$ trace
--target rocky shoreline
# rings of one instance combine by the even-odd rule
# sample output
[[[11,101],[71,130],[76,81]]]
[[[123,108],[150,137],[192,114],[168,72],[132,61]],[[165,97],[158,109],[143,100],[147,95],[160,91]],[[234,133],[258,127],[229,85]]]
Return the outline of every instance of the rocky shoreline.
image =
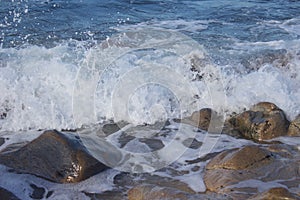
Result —
[[[262,102],[255,105],[250,109],[238,114],[235,114],[224,120],[214,111],[208,108],[195,112],[189,117],[179,120],[172,120],[176,123],[188,124],[204,134],[207,131],[212,133],[217,130],[216,125],[224,124],[221,132],[229,137],[242,139],[250,143],[233,149],[228,147],[221,151],[212,152],[200,157],[196,154],[191,156],[192,159],[183,161],[185,166],[190,166],[191,171],[185,170],[173,164],[157,171],[170,174],[169,178],[158,174],[144,173],[138,174],[122,172],[115,176],[113,181],[115,188],[101,193],[93,193],[86,191],[78,191],[87,198],[94,199],[119,199],[142,200],[178,199],[300,199],[300,145],[285,144],[276,138],[281,137],[291,137],[298,141],[300,137],[300,115],[290,122],[285,115],[284,111],[272,103]],[[61,132],[54,130],[44,131],[38,138],[27,143],[6,145],[3,149],[6,139],[0,137],[0,164],[6,167],[6,170],[12,173],[30,174],[58,184],[68,184],[81,182],[95,175],[111,169],[92,156],[79,137],[74,133]],[[133,134],[121,135],[118,139],[121,148],[134,141],[138,141],[153,151],[161,149],[167,146],[158,137],[167,137],[169,121],[160,128],[162,130],[148,138],[137,138]],[[33,184],[29,199],[55,199],[55,191],[48,191],[42,186]],[[180,176],[187,179],[196,174],[203,178],[206,191],[195,191],[191,186],[180,180]],[[127,123],[108,123],[101,127],[101,135],[108,136],[117,132]],[[204,143],[194,138],[187,138],[182,143],[192,151],[198,151]],[[0,187],[0,199],[20,199],[11,191]],[[144,131],[144,126],[133,128],[133,132]],[[214,122],[212,127],[211,119],[214,115]],[[103,157],[111,156],[104,153]]]

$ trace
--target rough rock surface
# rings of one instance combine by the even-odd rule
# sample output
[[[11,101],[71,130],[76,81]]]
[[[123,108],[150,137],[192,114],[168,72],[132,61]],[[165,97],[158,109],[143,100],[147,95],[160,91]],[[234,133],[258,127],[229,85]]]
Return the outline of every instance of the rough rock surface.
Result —
[[[287,135],[289,123],[283,111],[274,104],[267,102],[262,102],[253,106],[251,109],[231,118],[225,123],[225,127],[224,132],[234,136],[239,136],[255,140],[266,140],[281,136]]]
[[[270,162],[274,159],[271,152],[268,151],[257,146],[247,146],[240,149],[236,149],[225,151],[219,154],[207,164],[206,169],[219,169],[240,170],[255,167],[266,164]]]
[[[263,193],[252,196],[249,200],[299,200],[300,198],[300,196],[292,193],[290,192],[285,188],[277,187],[279,188],[272,188],[267,191],[263,192]]]
[[[208,190],[213,192],[231,194],[237,199],[242,198],[248,198],[258,192],[262,184],[267,184],[270,182],[277,180],[281,180],[280,184],[284,185],[289,188],[290,187],[295,187],[290,185],[288,181],[292,180],[295,182],[299,177],[300,172],[299,163],[300,165],[299,151],[295,148],[284,145],[275,144],[268,147],[258,146],[246,146],[240,149],[233,149],[224,151],[215,156],[207,165],[204,176],[204,181]]]
[[[0,163],[14,169],[19,172],[32,174],[55,182],[62,183],[78,182],[98,173],[107,168],[106,166],[91,156],[81,142],[76,136],[63,134],[57,131],[45,131],[41,136],[22,147],[17,149],[7,148],[0,152]]]
[[[212,199],[216,200],[221,199],[229,199],[225,196],[227,195],[222,195],[213,193],[203,194],[192,194],[181,191],[174,188],[166,187],[162,187],[155,185],[144,184],[134,187],[128,191],[128,199],[131,200],[178,200],[191,200],[208,199]]]
[[[0,187],[0,199],[3,200],[1,199],[6,200],[19,200],[19,198],[17,197],[11,192],[5,189]]]
[[[300,115],[298,115],[291,123],[288,129],[288,135],[291,136],[300,136]]]

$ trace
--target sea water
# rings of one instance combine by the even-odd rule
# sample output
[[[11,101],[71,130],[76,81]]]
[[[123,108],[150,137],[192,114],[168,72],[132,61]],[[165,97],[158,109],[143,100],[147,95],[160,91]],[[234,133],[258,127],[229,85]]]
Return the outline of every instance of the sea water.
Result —
[[[300,112],[300,2],[295,0],[264,1],[260,0],[247,1],[225,0],[186,1],[180,0],[109,0],[105,1],[85,0],[60,1],[56,0],[0,0],[0,132],[3,137],[11,138],[10,142],[28,141],[40,134],[37,130],[89,128],[110,120],[127,122],[135,126],[184,117],[201,108],[210,107],[225,117],[234,112],[240,112],[261,101],[272,102],[285,111],[288,119],[293,120]],[[85,184],[65,187],[75,187],[74,193],[81,191],[98,192],[109,190],[111,184],[107,183],[96,189],[91,184],[87,184],[90,189],[85,188]],[[220,150],[234,147],[218,138],[218,144],[215,148]],[[21,186],[17,194],[24,199],[28,197],[20,192],[28,186],[19,176]],[[14,188],[13,183],[0,181],[1,187]],[[205,186],[198,182],[194,191],[205,191]],[[193,178],[178,177],[193,186]],[[133,142],[126,147],[128,151],[139,145]],[[139,146],[138,151],[142,152],[147,151],[146,146]],[[191,135],[202,138],[190,127]],[[240,146],[244,144],[238,140],[229,138]],[[18,175],[4,173],[7,179]],[[57,195],[64,195],[61,188],[57,188]],[[113,143],[116,135],[106,139]],[[117,171],[108,171],[109,177]],[[177,123],[172,126],[175,133]],[[89,181],[94,182],[98,178],[93,178]],[[281,139],[287,143],[292,141]]]

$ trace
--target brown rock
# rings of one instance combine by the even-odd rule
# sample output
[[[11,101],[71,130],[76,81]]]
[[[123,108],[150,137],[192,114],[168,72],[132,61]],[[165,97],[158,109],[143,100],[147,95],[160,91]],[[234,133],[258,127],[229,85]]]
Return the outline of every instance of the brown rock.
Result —
[[[213,193],[208,192],[204,194],[191,194],[183,192],[184,191],[176,190],[175,188],[167,187],[162,187],[154,185],[144,184],[134,187],[128,191],[128,199],[131,200],[184,200],[189,200],[210,199],[218,200],[223,199],[232,199],[225,195]]]
[[[291,136],[300,136],[300,115],[298,115],[295,120],[292,121],[288,129],[288,135]]]
[[[240,149],[235,149],[223,152],[219,154],[215,157],[207,164],[206,169],[223,169],[238,170],[245,169],[253,167],[258,167],[258,166],[266,164],[273,160],[272,154],[268,151],[257,146],[247,146]]]
[[[27,173],[42,177],[51,181],[62,183],[78,182],[96,174],[108,168],[90,155],[79,139],[72,135],[67,135],[54,130],[55,131],[45,131],[41,136],[20,148],[12,150],[11,148],[4,149],[0,154],[0,163],[12,168],[23,173]]]
[[[282,188],[278,187],[280,188],[273,188],[260,194],[255,195],[248,199],[251,200],[299,200],[300,198],[300,196],[293,194],[290,192],[285,188]]]
[[[216,112],[209,108],[204,108],[199,111],[196,111],[192,113],[192,115],[181,120],[182,123],[190,124],[191,125],[199,128],[203,130],[208,131],[215,132],[215,130],[217,131],[219,126],[221,125],[222,121],[220,117],[221,116],[218,116]],[[212,123],[213,123],[211,126],[209,125]],[[210,131],[209,129],[210,127]]]
[[[3,200],[1,199],[6,200],[20,200],[19,198],[14,195],[14,194],[9,191],[5,189],[0,187],[0,199]]]
[[[283,185],[285,180],[286,182],[299,176],[300,169],[298,164],[300,163],[298,150],[280,145],[276,146],[275,143],[272,148],[269,148],[257,146],[247,146],[240,149],[235,149],[224,151],[216,156],[207,164],[204,176],[204,181],[208,190],[211,191],[221,193],[234,193],[235,195],[230,196],[236,196],[236,194],[243,194],[254,195],[258,189],[255,185],[252,186],[250,182],[244,187],[238,187],[239,182],[244,182],[249,180],[253,181],[255,180],[263,182],[268,182],[277,180],[281,180]],[[285,151],[288,152],[287,154],[281,153]],[[286,154],[288,157],[284,157]]]
[[[169,188],[164,188],[152,185],[141,185],[133,188],[128,191],[128,199],[131,200],[154,200],[171,199],[175,199],[188,200],[188,198],[187,194],[183,193],[184,192],[179,191]]]
[[[226,133],[236,136],[237,134],[243,137],[251,139],[260,141],[261,140],[266,140],[274,138],[280,136],[287,135],[287,130],[289,125],[289,121],[287,120],[285,115],[283,111],[276,106],[275,104],[267,102],[262,102],[253,106],[251,109],[231,118],[226,122],[226,127],[224,131]]]

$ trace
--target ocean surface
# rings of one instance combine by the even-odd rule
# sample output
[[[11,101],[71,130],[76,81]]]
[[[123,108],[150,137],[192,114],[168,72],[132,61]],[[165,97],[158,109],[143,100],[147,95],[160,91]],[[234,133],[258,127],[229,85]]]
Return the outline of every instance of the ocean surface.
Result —
[[[37,130],[89,128],[108,121],[126,121],[133,125],[152,124],[159,121],[188,116],[194,111],[207,107],[212,108],[225,117],[234,112],[238,113],[261,101],[272,102],[285,111],[288,119],[293,120],[300,112],[300,0],[249,0],[245,1],[229,0],[102,0],[0,0],[0,136],[11,138],[10,142],[28,141],[40,134]],[[64,191],[79,191],[100,192],[113,188],[111,180],[107,179],[107,183],[99,183],[101,187],[94,186],[102,176],[112,177],[118,172],[112,170],[88,181],[84,184],[60,186],[26,175],[16,175],[1,169],[2,176],[0,186],[13,189],[16,183],[20,185],[16,192],[23,199],[29,198],[22,191],[30,192],[28,184],[25,180],[33,180],[54,190],[57,199],[68,199],[80,194]],[[247,141],[229,138],[223,140],[233,140],[233,146],[226,146],[221,140],[215,151],[245,144]],[[205,191],[205,186],[189,177],[184,181],[195,187],[195,191]],[[143,151],[137,144],[131,144],[127,150],[133,149]],[[113,142],[116,135],[106,139]],[[79,199],[88,198],[81,193]],[[15,180],[10,182],[4,181],[9,179]]]

